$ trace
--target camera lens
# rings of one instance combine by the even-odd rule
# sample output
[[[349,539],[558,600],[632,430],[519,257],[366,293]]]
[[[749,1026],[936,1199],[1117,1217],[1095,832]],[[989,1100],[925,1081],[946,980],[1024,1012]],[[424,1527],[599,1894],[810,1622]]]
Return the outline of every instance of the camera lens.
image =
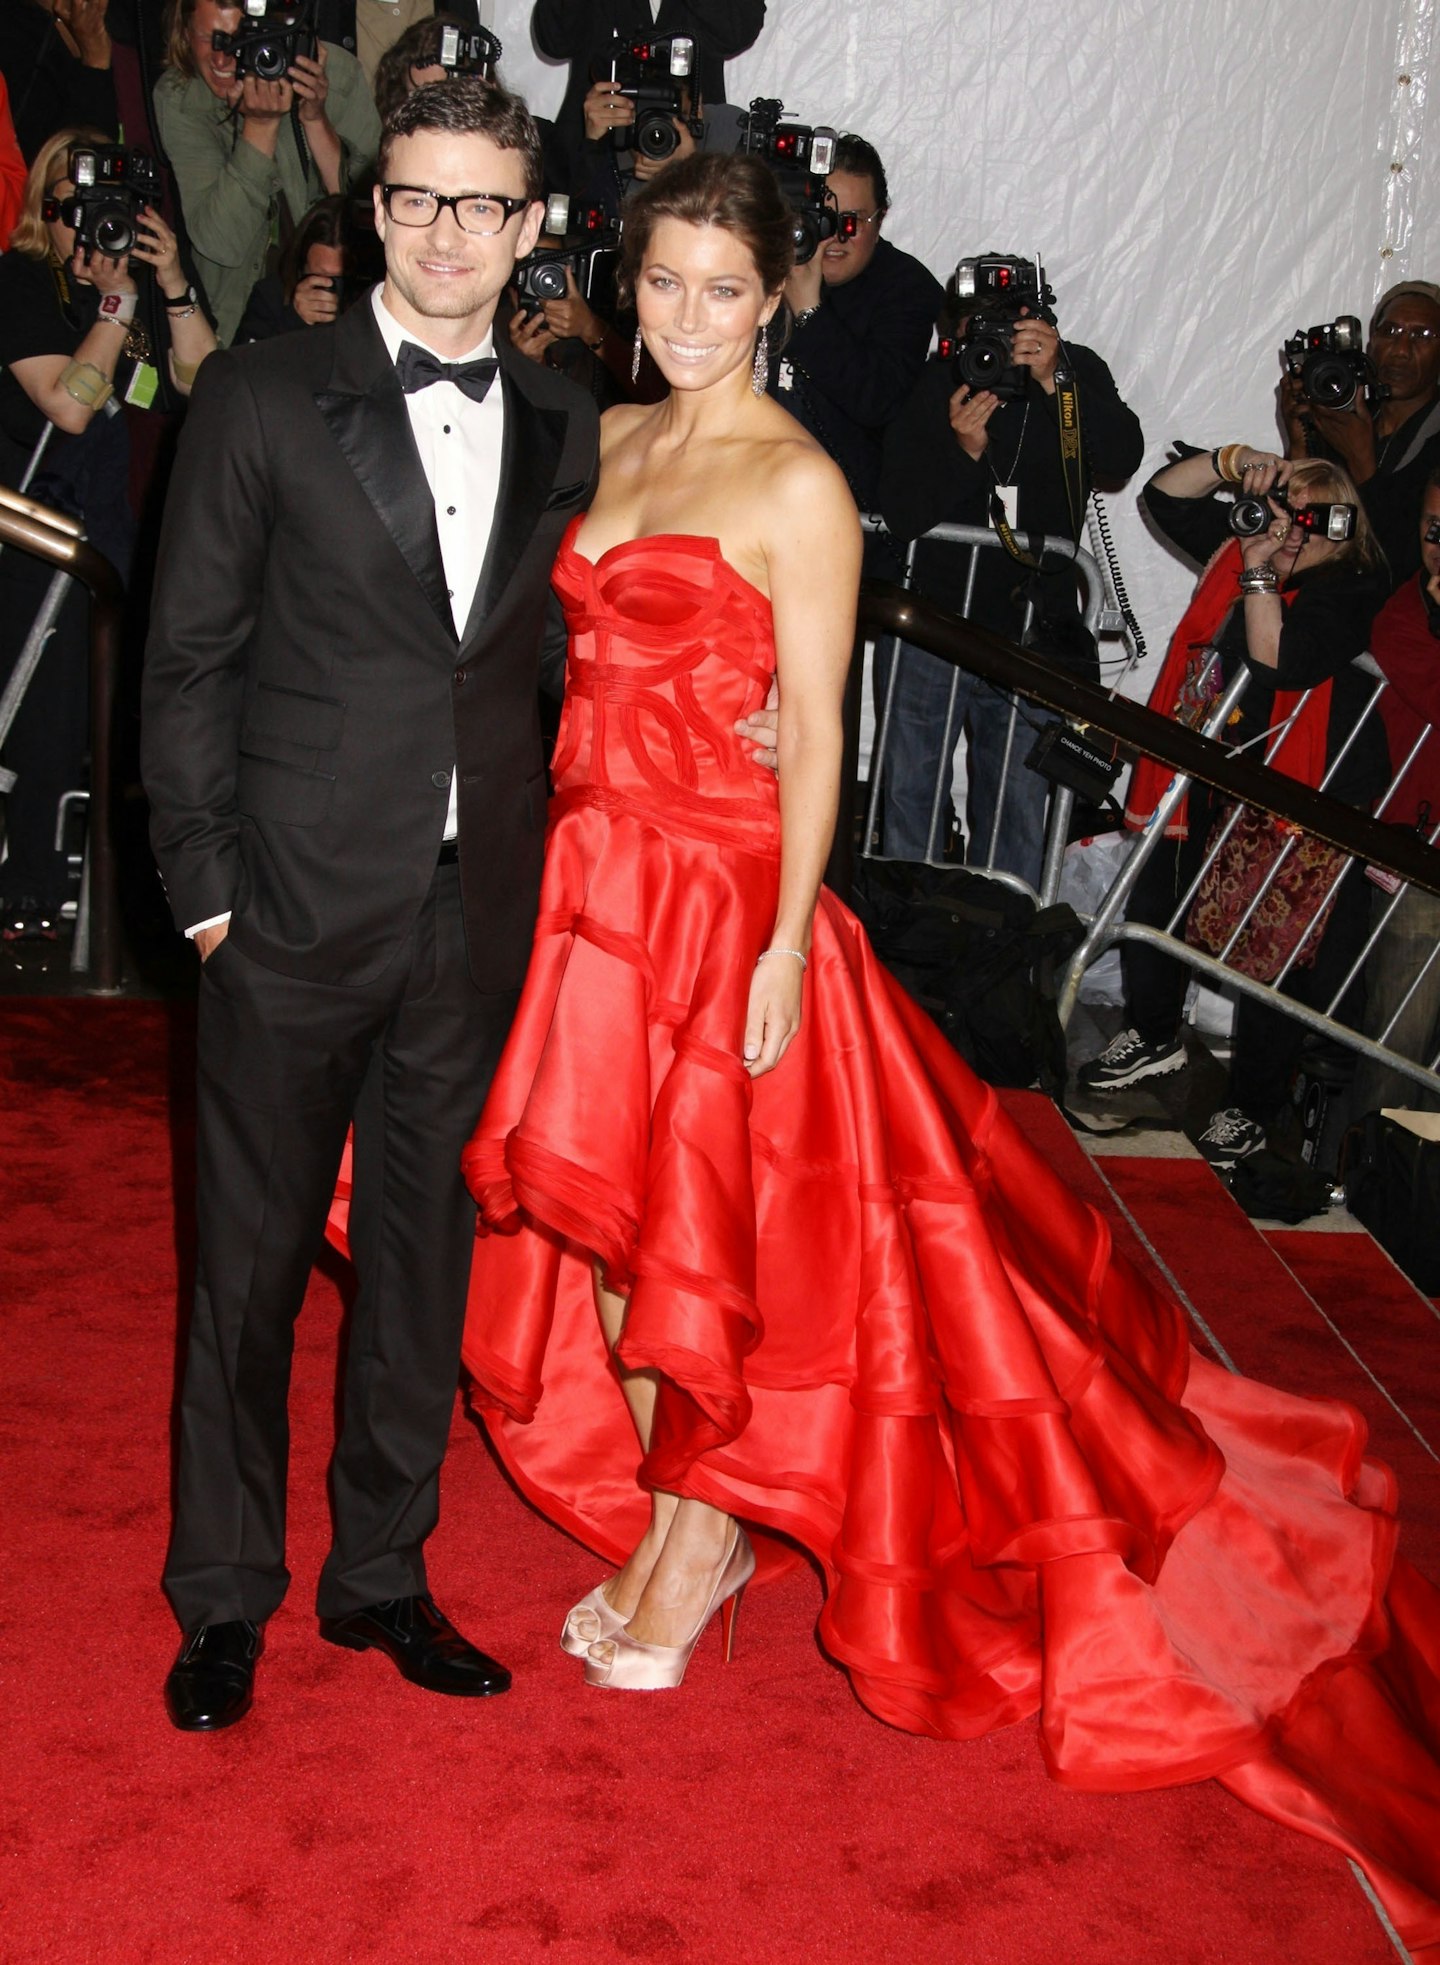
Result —
[[[1271,520],[1272,515],[1267,500],[1255,497],[1239,498],[1233,503],[1229,516],[1230,532],[1239,537],[1254,537],[1263,532]]]
[[[96,214],[92,230],[95,248],[108,256],[119,258],[131,253],[136,242],[136,236],[131,215],[125,207],[113,206],[101,210]]]
[[[566,279],[564,265],[554,262],[548,262],[535,267],[530,284],[535,297],[544,300],[564,299],[566,292]]]
[[[1354,363],[1333,355],[1323,354],[1310,357],[1302,366],[1301,375],[1302,388],[1311,402],[1319,408],[1347,409],[1357,394],[1358,380]]]
[[[679,135],[670,116],[653,111],[641,118],[635,126],[634,141],[636,149],[647,158],[657,160],[669,158],[678,149]]]
[[[806,264],[813,258],[821,243],[821,232],[815,216],[803,211],[795,214],[792,221],[792,237],[796,265]]]
[[[270,81],[284,79],[289,65],[288,50],[284,42],[262,42],[255,44],[252,53],[252,69],[257,78]]]

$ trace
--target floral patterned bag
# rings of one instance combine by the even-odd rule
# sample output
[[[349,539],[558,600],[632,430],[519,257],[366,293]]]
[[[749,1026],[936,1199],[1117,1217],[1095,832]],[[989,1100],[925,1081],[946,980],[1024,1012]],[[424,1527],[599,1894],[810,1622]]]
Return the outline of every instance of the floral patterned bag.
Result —
[[[1295,842],[1231,951],[1227,965],[1259,982],[1273,982],[1298,947],[1294,966],[1313,966],[1334,904],[1334,891],[1345,857],[1339,850],[1272,815],[1246,807],[1206,870],[1187,918],[1184,939],[1192,946],[1220,955],[1291,840]],[[1234,808],[1220,812],[1206,848],[1212,852]]]

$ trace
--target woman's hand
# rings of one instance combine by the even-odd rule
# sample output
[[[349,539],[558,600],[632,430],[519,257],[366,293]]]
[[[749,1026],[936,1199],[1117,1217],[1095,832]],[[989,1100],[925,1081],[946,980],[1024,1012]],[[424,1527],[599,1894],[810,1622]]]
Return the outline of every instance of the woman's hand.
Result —
[[[1246,569],[1270,564],[1279,555],[1289,563],[1293,563],[1293,554],[1288,551],[1291,543],[1292,522],[1284,510],[1272,499],[1267,499],[1273,521],[1260,533],[1241,540],[1242,563]]]
[[[794,955],[777,949],[764,956],[756,965],[750,988],[743,1051],[745,1068],[753,1080],[777,1066],[799,1029],[801,1020],[803,965]]]
[[[519,352],[537,363],[543,363],[546,352],[555,343],[556,337],[550,328],[544,312],[528,314],[517,308],[511,316],[508,325],[508,333],[512,345]]]
[[[188,284],[180,264],[177,239],[159,213],[150,206],[144,206],[137,221],[137,241],[131,256],[150,266],[154,273],[157,285],[165,298],[177,300],[185,293]]]
[[[980,460],[988,446],[988,422],[1000,403],[999,397],[988,391],[976,391],[963,384],[950,396],[948,412],[950,425],[963,450],[975,461]]]
[[[554,338],[578,338],[588,346],[596,342],[603,333],[603,325],[580,293],[572,266],[566,265],[565,270],[567,292],[564,299],[546,301],[543,305],[543,317]]]
[[[308,327],[332,321],[338,316],[339,298],[330,275],[306,274],[297,282],[291,301],[292,309]]]
[[[71,272],[78,283],[94,286],[101,294],[133,294],[137,292],[136,284],[129,271],[128,258],[116,258],[93,249],[88,251],[77,246],[71,261]]]
[[[326,73],[327,51],[324,42],[318,42],[316,58],[299,56],[287,71],[302,122],[313,123],[326,119],[326,103],[328,92],[328,78]]]

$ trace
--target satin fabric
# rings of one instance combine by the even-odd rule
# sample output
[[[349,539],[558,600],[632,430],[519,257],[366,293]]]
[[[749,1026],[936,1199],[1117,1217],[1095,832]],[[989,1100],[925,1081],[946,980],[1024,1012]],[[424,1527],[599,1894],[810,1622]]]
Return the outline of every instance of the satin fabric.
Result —
[[[701,1498],[811,1550],[828,1582],[819,1633],[874,1715],[913,1732],[960,1740],[1035,1713],[1052,1774],[1075,1787],[1124,1791],[1216,1775],[1257,1808],[1334,1842],[1361,1859],[1413,1950],[1440,1943],[1440,1800],[1435,1591],[1395,1557],[1395,1489],[1351,1408],[1289,1396],[1223,1371],[1190,1350],[1183,1316],[1115,1253],[1105,1221],[1068,1190],[875,959],[854,917],[822,891],[798,1037],[778,1070],[752,1084],[739,1061],[749,978],[775,918],[779,838],[777,786],[731,734],[735,719],[764,701],[775,661],[768,603],[703,538],[670,535],[620,545],[593,566],[575,553],[571,528],[555,572],[573,636],[539,928],[519,1014],[464,1169],[482,1210],[463,1353],[494,1440],[519,1485],[548,1515],[614,1563],[640,1535],[649,1485]],[[595,1260],[629,1300],[621,1357],[662,1374],[654,1441],[643,1463],[601,1338],[591,1288]]]

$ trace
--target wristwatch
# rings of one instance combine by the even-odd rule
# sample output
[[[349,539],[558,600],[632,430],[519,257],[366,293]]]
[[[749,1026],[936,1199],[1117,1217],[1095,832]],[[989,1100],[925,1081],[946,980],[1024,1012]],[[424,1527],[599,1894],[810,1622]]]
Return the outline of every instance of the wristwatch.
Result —
[[[187,284],[183,294],[177,298],[162,294],[163,307],[168,311],[178,311],[189,308],[194,308],[198,303],[198,294],[193,284]]]

